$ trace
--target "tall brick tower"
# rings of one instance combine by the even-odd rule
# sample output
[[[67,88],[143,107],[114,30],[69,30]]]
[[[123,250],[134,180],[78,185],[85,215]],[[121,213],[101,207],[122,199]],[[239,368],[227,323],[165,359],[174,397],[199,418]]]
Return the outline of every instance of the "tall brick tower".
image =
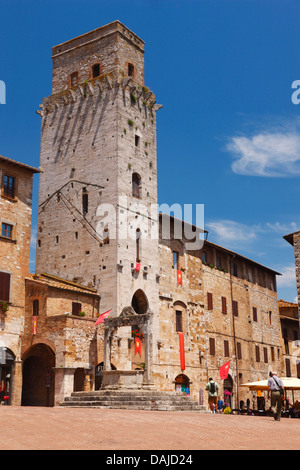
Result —
[[[144,85],[144,42],[118,20],[107,25],[59,45],[53,48],[53,94],[43,100],[38,112],[41,116],[41,167],[43,172],[40,177],[36,272],[46,273],[97,288],[101,296],[101,312],[112,309],[112,316],[119,316],[124,307],[132,306],[137,313],[153,312],[154,316],[158,315],[158,250],[157,227],[157,214],[151,205],[157,204],[156,112],[160,107],[156,102],[154,94]],[[108,218],[115,211],[115,226]]]

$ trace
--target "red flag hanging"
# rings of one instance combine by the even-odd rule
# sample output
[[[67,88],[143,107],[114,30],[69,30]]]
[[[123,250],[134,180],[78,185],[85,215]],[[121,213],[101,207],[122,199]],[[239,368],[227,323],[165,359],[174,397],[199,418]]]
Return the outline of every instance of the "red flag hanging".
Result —
[[[141,265],[140,263],[136,263],[135,271],[137,272],[140,271]]]
[[[219,370],[220,372],[220,376],[221,380],[226,380],[228,378],[230,365],[230,361],[228,362],[222,366]]]
[[[135,338],[135,356],[137,353],[138,352],[141,357],[141,342],[140,338],[136,337]]]
[[[110,308],[110,310],[100,315],[99,316],[97,320],[94,325],[95,326],[96,326],[101,323],[103,323],[106,318],[108,317],[112,310]]]
[[[178,270],[177,271],[177,285],[181,285],[182,287],[182,271]]]
[[[37,328],[38,316],[33,316],[32,319],[32,335],[36,335],[37,333]]]
[[[181,370],[185,370],[185,358],[184,341],[184,336],[182,332],[178,332],[179,337],[180,355]]]

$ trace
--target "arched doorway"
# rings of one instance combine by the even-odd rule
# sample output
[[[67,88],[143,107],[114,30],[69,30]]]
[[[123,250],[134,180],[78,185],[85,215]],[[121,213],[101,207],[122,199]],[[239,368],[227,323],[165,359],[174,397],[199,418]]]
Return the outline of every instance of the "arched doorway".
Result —
[[[22,406],[41,406],[45,407],[54,406],[54,382],[53,369],[55,366],[55,355],[51,348],[44,344],[36,344],[26,353],[23,365],[23,375],[22,398]]]
[[[103,380],[103,374],[104,366],[104,362],[102,362],[98,364],[95,369],[95,390],[100,390],[102,386]],[[111,366],[111,370],[117,370],[115,366],[112,363]]]
[[[133,296],[132,300],[132,304],[131,304],[134,310],[137,314],[146,314],[148,310],[148,300],[146,294],[140,289],[138,290],[137,290]]]
[[[231,376],[229,375],[228,374],[228,378],[224,380],[223,388],[224,392],[224,404],[232,408],[232,403],[233,403],[232,399],[233,389],[233,380]]]
[[[0,364],[0,405],[11,405],[11,400],[13,381],[14,366],[15,356],[11,350],[3,347],[0,352],[1,357]]]
[[[189,396],[190,392],[190,382],[189,378],[185,375],[183,374],[179,374],[175,379],[175,391],[178,392],[184,392],[188,394]]]

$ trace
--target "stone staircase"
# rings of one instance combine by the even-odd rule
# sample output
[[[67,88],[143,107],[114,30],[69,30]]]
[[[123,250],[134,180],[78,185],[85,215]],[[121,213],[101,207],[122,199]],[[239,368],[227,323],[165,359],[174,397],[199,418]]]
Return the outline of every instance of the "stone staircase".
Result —
[[[183,394],[172,392],[164,392],[148,390],[107,390],[103,390],[88,392],[73,392],[70,397],[66,397],[60,406],[67,407],[85,407],[103,409],[123,409],[134,410],[169,411],[183,411],[206,412],[207,408]]]

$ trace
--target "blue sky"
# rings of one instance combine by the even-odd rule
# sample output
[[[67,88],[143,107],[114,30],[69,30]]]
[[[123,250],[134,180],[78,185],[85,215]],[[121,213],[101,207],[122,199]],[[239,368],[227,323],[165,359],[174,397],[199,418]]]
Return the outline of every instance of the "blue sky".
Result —
[[[281,238],[287,234],[300,229],[299,191],[300,165],[300,106],[292,103],[292,83],[300,78],[299,21],[300,5],[298,0],[158,0],[113,0],[109,2],[101,0],[0,0],[1,27],[0,80],[6,81],[7,105],[0,105],[0,154],[39,167],[40,119],[35,112],[44,97],[51,94],[51,47],[117,19],[121,21],[145,41],[145,83],[153,90],[163,107],[158,113],[158,178],[160,203],[205,204],[205,227],[209,232],[209,240],[241,253],[283,274],[278,281],[278,296],[290,301],[296,298],[296,287],[293,248]],[[38,179],[36,175],[34,186],[33,230],[36,225]]]

